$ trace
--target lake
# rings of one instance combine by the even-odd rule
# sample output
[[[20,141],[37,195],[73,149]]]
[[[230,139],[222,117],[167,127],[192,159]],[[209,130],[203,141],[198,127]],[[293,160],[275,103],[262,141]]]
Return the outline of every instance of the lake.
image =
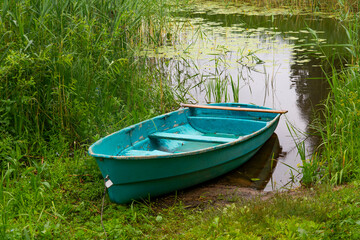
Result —
[[[146,49],[141,54],[149,57],[149,63],[155,66],[170,82],[180,101],[189,103],[234,102],[250,103],[290,111],[281,120],[268,146],[264,147],[248,164],[223,177],[230,183],[270,191],[276,189],[294,188],[299,185],[302,160],[298,152],[297,146],[304,146],[306,156],[310,158],[321,142],[310,126],[315,114],[321,107],[321,102],[329,95],[329,86],[324,73],[330,73],[329,61],[340,67],[341,63],[340,59],[346,55],[345,49],[339,45],[347,42],[346,34],[341,24],[331,17],[311,14],[292,14],[283,10],[273,9],[269,12],[262,12],[251,6],[232,3],[228,4],[221,2],[200,1],[190,7],[175,14],[174,28],[178,28],[179,35],[175,36],[164,34],[164,46]],[[261,171],[255,166],[263,166],[262,176],[258,176]]]

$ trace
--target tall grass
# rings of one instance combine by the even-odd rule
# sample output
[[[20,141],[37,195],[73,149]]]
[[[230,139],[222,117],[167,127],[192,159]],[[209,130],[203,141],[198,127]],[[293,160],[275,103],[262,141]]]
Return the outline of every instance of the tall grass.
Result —
[[[29,142],[29,148],[33,147],[39,138],[47,140],[54,132],[64,134],[71,143],[78,142],[105,130],[122,120],[134,121],[140,119],[139,113],[147,115],[152,106],[165,104],[166,97],[158,98],[162,94],[156,81],[149,78],[145,63],[134,57],[131,50],[146,42],[161,44],[161,36],[166,30],[167,11],[163,1],[152,0],[134,1],[127,0],[119,1],[98,0],[86,1],[69,0],[65,1],[36,0],[11,1],[4,0],[0,6],[0,94],[1,98],[0,107],[1,124],[0,129],[3,134]],[[146,99],[154,99],[149,106],[144,104]]]
[[[96,207],[92,201],[101,197],[101,182],[98,170],[93,161],[85,157],[86,146],[95,139],[114,131],[125,125],[136,122],[172,107],[175,101],[171,92],[165,81],[160,82],[161,74],[152,72],[145,60],[134,55],[133,50],[146,44],[161,45],[168,30],[168,7],[163,0],[120,1],[102,0],[65,0],[61,1],[41,0],[25,0],[13,1],[5,0],[0,2],[0,163],[1,170],[0,183],[0,239],[30,239],[37,238],[52,239],[61,236],[61,224],[71,224],[72,218],[81,212],[85,219]],[[73,233],[72,238],[83,238]]]
[[[346,23],[346,31],[350,43],[348,49],[350,57],[348,67],[344,68],[340,73],[335,70],[327,78],[331,87],[331,93],[324,104],[323,118],[315,124],[317,129],[320,133],[323,141],[320,152],[313,156],[311,160],[308,160],[304,166],[304,171],[312,173],[312,179],[316,178],[319,181],[329,181],[334,184],[339,184],[360,178],[360,123],[359,119],[360,115],[360,69],[359,65],[360,47],[359,41],[360,37],[360,19],[357,17],[351,21]]]

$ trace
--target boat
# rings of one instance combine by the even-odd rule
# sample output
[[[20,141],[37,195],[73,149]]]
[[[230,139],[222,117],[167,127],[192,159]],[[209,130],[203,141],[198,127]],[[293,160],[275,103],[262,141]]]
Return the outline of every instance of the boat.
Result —
[[[270,137],[276,129],[281,115],[286,112],[255,105],[235,103],[216,103],[218,104],[198,105],[183,104],[180,109],[139,123],[125,128],[109,135],[95,142],[89,149],[89,154],[95,158],[105,181],[110,200],[115,203],[124,204],[137,200],[146,199],[189,187],[222,175],[238,167],[250,159]]]

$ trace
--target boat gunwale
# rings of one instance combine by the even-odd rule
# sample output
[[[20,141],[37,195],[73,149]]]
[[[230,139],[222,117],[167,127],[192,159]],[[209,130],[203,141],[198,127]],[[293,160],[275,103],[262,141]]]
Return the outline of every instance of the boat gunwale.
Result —
[[[263,127],[257,131],[248,135],[242,136],[235,140],[230,142],[221,144],[211,147],[204,148],[197,150],[187,152],[175,153],[171,153],[163,155],[159,155],[137,156],[121,156],[102,154],[98,154],[93,152],[91,148],[103,139],[111,136],[112,135],[117,134],[125,129],[131,129],[138,125],[142,124],[151,119],[148,119],[138,123],[122,129],[106,136],[97,141],[90,146],[88,152],[90,156],[97,158],[107,159],[126,160],[138,160],[166,158],[174,158],[181,157],[189,155],[195,155],[224,148],[229,146],[234,145],[247,140],[259,134],[272,126],[275,122],[279,120],[281,114],[277,114],[271,121],[267,122],[266,126]],[[186,107],[187,108],[181,108],[173,112],[179,112],[190,108]],[[171,113],[167,113],[156,117],[163,117]],[[266,109],[268,108],[263,108]]]

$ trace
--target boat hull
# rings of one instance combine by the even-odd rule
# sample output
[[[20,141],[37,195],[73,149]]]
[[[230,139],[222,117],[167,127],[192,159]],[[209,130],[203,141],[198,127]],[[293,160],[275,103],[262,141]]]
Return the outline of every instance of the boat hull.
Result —
[[[241,140],[241,139],[231,142],[187,153],[166,155],[154,157],[138,157],[134,158],[128,157],[106,157],[102,155],[91,154],[96,158],[99,167],[104,178],[109,178],[114,184],[108,190],[110,200],[116,203],[122,204],[131,202],[133,200],[145,199],[164,194],[189,187],[222,175],[238,167],[250,159],[272,135],[279,121],[279,117],[276,117],[265,127]]]
[[[222,175],[238,167],[250,159],[259,149],[258,148],[240,157],[209,168],[197,171],[165,178],[157,179],[152,179],[148,181],[114,185],[108,189],[109,196],[111,201],[117,203],[122,204],[131,202],[134,199],[149,199],[149,197],[159,196],[168,193],[178,190],[184,189],[188,187],[193,186],[206,181]]]

